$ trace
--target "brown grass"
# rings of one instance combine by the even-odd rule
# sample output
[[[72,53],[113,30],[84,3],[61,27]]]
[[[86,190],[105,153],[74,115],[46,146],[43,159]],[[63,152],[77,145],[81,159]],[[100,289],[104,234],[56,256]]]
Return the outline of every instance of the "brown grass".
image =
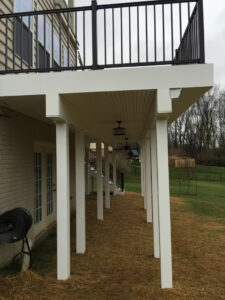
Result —
[[[142,207],[143,202],[140,196],[134,193],[129,193],[124,197],[112,197],[112,209],[104,211],[104,222],[96,221],[96,200],[94,195],[87,200],[87,251],[84,256],[75,254],[75,238],[74,223],[72,223],[71,241],[72,245],[71,249],[72,253],[71,262],[72,274],[70,280],[63,282],[56,282],[56,266],[42,278],[33,272],[26,272],[20,275],[0,280],[0,299],[20,300],[35,299],[94,299],[98,300],[105,299],[152,299],[225,299],[225,226],[208,217],[203,219],[185,210],[181,199],[172,199],[172,224],[173,258],[174,290],[160,290],[160,269],[159,260],[153,258],[152,225],[147,225],[145,221],[145,213]]]

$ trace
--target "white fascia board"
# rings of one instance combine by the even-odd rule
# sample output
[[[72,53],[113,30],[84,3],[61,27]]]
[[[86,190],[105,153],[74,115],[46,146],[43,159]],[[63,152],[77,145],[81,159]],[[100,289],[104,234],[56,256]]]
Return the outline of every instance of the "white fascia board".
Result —
[[[196,64],[194,65],[166,66],[125,68],[104,70],[77,72],[72,71],[62,72],[19,74],[9,74],[0,77],[0,97],[37,95],[56,94],[90,93],[99,92],[145,90],[168,89],[202,87],[210,87],[214,85],[213,74],[213,64]]]

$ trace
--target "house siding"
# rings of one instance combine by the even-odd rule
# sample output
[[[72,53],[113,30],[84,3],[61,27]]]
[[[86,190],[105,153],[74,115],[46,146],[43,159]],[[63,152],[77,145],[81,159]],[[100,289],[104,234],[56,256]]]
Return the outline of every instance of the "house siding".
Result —
[[[13,111],[9,111],[9,117],[0,116],[0,212],[1,214],[8,210],[18,207],[23,207],[28,209],[33,215],[34,207],[34,159],[34,145],[36,141],[38,141],[55,144],[55,127],[44,123]],[[11,244],[0,244],[0,250],[1,254],[0,259],[0,266],[4,265],[11,260],[21,247],[21,243]],[[34,225],[31,230],[29,236],[33,242],[35,241]]]
[[[3,18],[0,22],[0,70],[5,70],[6,44],[6,22]],[[11,18],[8,22],[8,34],[7,43],[8,47],[7,49],[8,53],[7,57],[8,57],[7,65],[9,70],[13,69],[13,34],[13,19]],[[63,7],[63,1],[43,0],[34,0],[34,10],[35,12],[39,6],[41,10],[49,10],[57,8]],[[35,16],[33,19],[33,46],[32,48],[33,68],[37,67],[37,58],[36,36],[37,36],[36,29],[36,22],[37,18]],[[14,0],[0,1],[0,14],[8,14],[14,12]],[[62,67],[64,62],[64,56],[63,49],[66,48],[67,50],[67,32],[66,21],[64,17],[62,19],[63,28],[62,33],[62,50],[61,54],[62,58]],[[76,42],[73,34],[70,34],[69,47],[70,56],[71,60],[71,64],[75,65],[75,46]],[[54,14],[54,29],[58,35],[59,33],[59,21],[58,17]],[[15,55],[15,69],[21,69],[21,61],[19,56]],[[22,68],[27,70],[28,65],[23,61]],[[47,15],[46,19],[50,20],[51,15]],[[52,46],[52,40],[51,43]]]

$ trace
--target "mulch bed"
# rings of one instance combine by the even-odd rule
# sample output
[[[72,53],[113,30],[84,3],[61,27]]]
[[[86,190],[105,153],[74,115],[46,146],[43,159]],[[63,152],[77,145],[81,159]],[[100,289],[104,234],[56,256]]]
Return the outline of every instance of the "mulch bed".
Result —
[[[0,299],[21,300],[31,299],[35,300],[56,299],[90,299],[94,300],[109,299],[119,299],[123,300],[132,299],[225,299],[225,225],[214,219],[200,217],[186,210],[183,199],[171,198],[172,222],[173,263],[174,288],[170,290],[160,290],[160,261],[153,258],[152,224],[145,224],[146,214],[143,208],[143,201],[139,194],[127,193],[125,197],[113,197],[111,203],[111,210],[104,210],[104,222],[96,221],[96,196],[92,194],[87,201],[87,251],[85,255],[77,255],[75,251],[75,226],[74,219],[71,225],[71,278],[65,282],[56,281],[56,264],[43,277],[31,271],[26,272],[0,280]],[[56,254],[53,260],[56,262]]]

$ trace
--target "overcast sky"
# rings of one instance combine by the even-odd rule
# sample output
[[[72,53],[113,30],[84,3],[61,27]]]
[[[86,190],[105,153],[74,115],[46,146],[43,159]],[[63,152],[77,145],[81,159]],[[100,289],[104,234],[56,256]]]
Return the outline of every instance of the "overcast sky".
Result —
[[[204,0],[205,20],[205,28],[206,50],[206,63],[215,63],[215,83],[221,85],[221,87],[225,88],[225,0]],[[137,0],[130,1],[120,0],[113,1],[111,0],[98,0],[98,4],[104,4],[124,2],[136,2]],[[75,0],[76,6],[83,6],[91,4],[91,0]]]

